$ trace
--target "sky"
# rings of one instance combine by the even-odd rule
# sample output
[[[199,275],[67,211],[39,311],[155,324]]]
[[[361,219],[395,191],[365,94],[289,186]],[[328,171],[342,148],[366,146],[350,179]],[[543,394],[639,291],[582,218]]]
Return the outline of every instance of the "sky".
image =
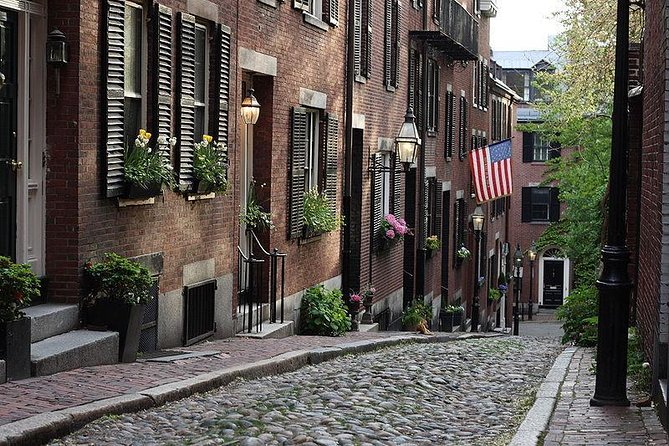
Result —
[[[496,0],[498,11],[497,16],[491,19],[491,36],[490,41],[492,49],[498,51],[537,50],[547,49],[549,36],[558,34],[561,28],[557,20],[551,17],[553,12],[559,11],[563,4],[563,0]]]

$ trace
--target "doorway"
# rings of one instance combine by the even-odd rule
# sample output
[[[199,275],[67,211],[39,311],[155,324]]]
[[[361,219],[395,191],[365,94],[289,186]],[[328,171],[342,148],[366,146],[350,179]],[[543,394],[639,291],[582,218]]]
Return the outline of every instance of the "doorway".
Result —
[[[20,9],[14,10],[0,7],[0,79],[4,78],[0,94],[0,254],[22,263],[28,263],[37,275],[44,275],[45,222],[44,213],[44,195],[45,171],[43,163],[46,140],[46,65],[45,60],[46,30],[45,10],[35,3],[31,3],[30,11]],[[17,8],[22,8],[21,4],[17,1]]]
[[[543,274],[542,289],[542,305],[545,307],[557,307],[563,304],[564,296],[565,260],[563,259],[543,259],[542,276]]]

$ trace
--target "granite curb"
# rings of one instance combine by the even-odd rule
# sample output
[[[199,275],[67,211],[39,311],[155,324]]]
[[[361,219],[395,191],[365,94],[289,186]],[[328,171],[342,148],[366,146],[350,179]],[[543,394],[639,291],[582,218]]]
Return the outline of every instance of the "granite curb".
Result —
[[[535,446],[539,443],[539,439],[546,430],[559,396],[560,389],[567,373],[572,358],[577,349],[576,347],[568,347],[557,357],[552,367],[537,392],[535,402],[528,412],[509,445],[510,446]]]
[[[452,334],[437,334],[433,336],[411,335],[401,335],[390,338],[356,341],[329,347],[321,347],[308,350],[298,350],[281,354],[270,358],[242,365],[229,367],[180,381],[143,390],[138,392],[105,399],[69,408],[37,415],[0,426],[0,446],[38,445],[73,432],[84,425],[103,416],[134,412],[162,405],[169,402],[185,398],[194,394],[209,391],[228,384],[237,379],[251,379],[294,371],[307,365],[317,364],[345,355],[366,353],[383,348],[408,343],[440,343],[482,337],[497,337],[501,334],[479,334],[467,333],[462,335]]]

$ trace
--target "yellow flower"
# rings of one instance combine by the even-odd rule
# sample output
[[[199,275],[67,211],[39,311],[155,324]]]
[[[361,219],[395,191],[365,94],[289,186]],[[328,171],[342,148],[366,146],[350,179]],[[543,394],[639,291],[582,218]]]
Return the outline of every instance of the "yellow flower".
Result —
[[[213,141],[213,137],[209,135],[203,135],[203,140],[208,143],[211,143]]]
[[[145,129],[140,129],[139,132],[139,136],[142,137],[146,137],[147,131],[146,133]]]
[[[146,133],[145,131],[144,136],[148,141],[151,137],[151,133],[147,132]]]

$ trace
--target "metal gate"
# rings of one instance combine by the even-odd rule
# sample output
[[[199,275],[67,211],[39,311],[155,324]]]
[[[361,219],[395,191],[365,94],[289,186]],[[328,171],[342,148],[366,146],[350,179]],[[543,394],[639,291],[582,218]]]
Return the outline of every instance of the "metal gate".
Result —
[[[213,279],[187,286],[184,286],[184,346],[191,345],[213,335],[215,331],[215,291],[217,287],[216,280]]]
[[[156,276],[150,291],[152,299],[145,307],[142,319],[141,331],[138,351],[143,352],[152,352],[157,350],[158,330],[157,326],[158,314],[158,292],[159,288],[158,283],[158,279]]]

